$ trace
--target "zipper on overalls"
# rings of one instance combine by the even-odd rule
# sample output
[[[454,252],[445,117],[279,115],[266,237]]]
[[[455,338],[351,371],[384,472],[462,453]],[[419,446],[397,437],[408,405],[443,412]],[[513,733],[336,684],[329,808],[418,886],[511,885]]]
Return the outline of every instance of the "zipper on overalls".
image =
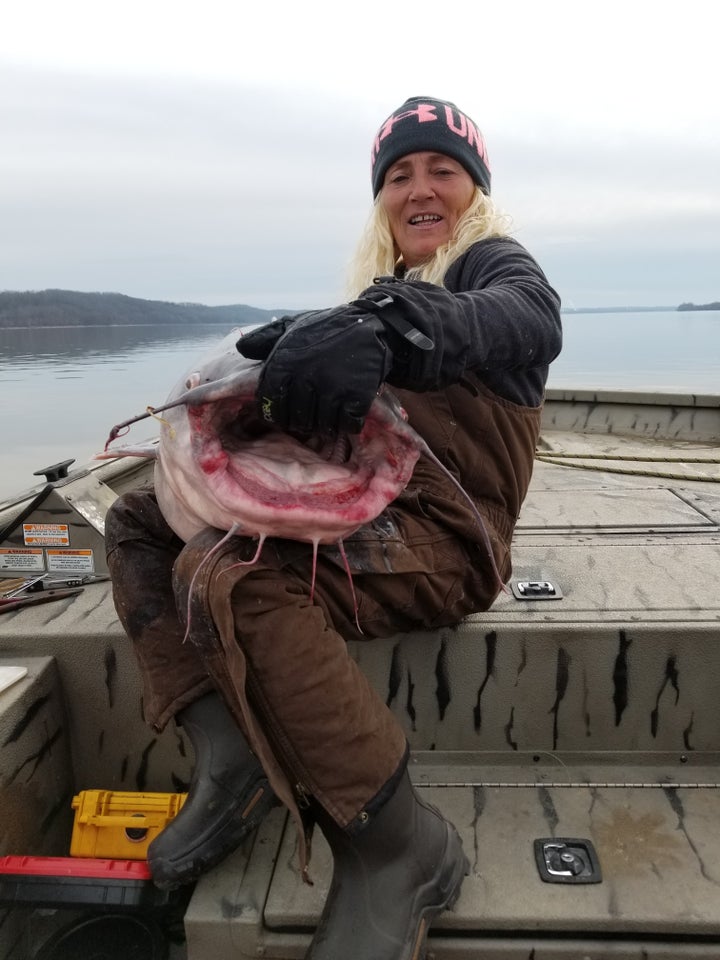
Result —
[[[297,782],[295,785],[294,789],[297,799],[298,807],[301,809],[308,809],[310,806],[310,798],[311,794],[303,783]]]

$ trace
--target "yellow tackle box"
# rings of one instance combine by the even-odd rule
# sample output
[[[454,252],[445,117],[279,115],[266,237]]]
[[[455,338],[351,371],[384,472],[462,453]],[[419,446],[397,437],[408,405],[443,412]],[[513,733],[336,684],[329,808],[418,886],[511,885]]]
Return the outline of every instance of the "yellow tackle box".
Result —
[[[72,806],[75,811],[70,851],[71,857],[79,857],[142,860],[146,858],[149,844],[179,812],[187,797],[187,793],[139,793],[102,790],[85,790],[73,797]]]

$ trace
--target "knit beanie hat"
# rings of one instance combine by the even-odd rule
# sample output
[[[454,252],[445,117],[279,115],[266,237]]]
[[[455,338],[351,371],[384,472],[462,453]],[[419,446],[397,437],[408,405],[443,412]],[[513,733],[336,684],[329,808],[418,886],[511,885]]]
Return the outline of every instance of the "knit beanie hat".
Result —
[[[420,151],[432,151],[450,156],[463,166],[475,182],[486,194],[490,194],[491,175],[485,142],[477,126],[451,102],[425,97],[411,97],[383,123],[375,139],[372,150],[372,195],[376,197],[383,185],[385,174],[391,165],[405,155]]]

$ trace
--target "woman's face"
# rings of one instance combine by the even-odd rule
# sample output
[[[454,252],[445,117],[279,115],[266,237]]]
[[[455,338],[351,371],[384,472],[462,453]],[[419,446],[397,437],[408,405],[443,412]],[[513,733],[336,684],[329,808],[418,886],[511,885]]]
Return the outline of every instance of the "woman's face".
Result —
[[[388,216],[394,239],[407,267],[414,267],[427,260],[439,246],[449,241],[460,217],[468,209],[475,192],[475,183],[461,164],[445,155],[431,152],[415,152],[400,158],[386,172],[380,197],[380,201]]]

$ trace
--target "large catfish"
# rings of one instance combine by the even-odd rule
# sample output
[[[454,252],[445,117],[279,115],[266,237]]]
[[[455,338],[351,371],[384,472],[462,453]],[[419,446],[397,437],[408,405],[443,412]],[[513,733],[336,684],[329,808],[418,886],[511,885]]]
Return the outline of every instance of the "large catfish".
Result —
[[[165,519],[184,542],[208,526],[258,539],[257,559],[267,536],[312,542],[315,554],[320,543],[339,543],[362,525],[375,519],[405,488],[421,452],[438,462],[423,439],[413,430],[396,398],[386,389],[375,399],[360,433],[333,438],[300,438],[287,434],[260,418],[255,397],[261,364],[242,358],[235,346],[242,332],[235,329],[178,382],[165,403],[113,427],[100,459],[127,456],[152,457],[156,459],[154,479],[156,494]],[[111,448],[110,444],[129,429],[131,424],[148,416],[155,416],[160,424],[159,441]],[[487,542],[491,563],[493,556],[480,514],[475,513]],[[448,477],[462,490],[449,472]]]

